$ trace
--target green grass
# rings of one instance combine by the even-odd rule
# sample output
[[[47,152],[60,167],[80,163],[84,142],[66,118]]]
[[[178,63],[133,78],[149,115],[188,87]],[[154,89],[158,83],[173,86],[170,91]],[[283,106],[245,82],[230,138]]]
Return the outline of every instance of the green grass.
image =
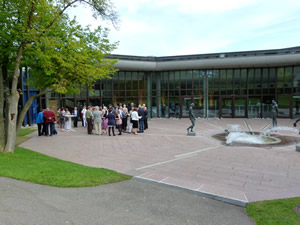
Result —
[[[22,137],[34,132],[38,130],[37,129],[29,128],[21,128],[19,131],[18,136],[21,136]]]
[[[247,214],[252,217],[253,220],[259,225],[300,225],[300,215],[295,213],[294,208],[298,205],[300,205],[300,197],[295,198],[283,199],[278,200],[264,201],[259,202],[249,203],[246,209]]]
[[[111,170],[99,168],[93,168],[69,162],[54,158],[20,147],[16,147],[15,152],[11,154],[5,153],[0,153],[0,176],[9,177],[25,181],[41,184],[60,187],[79,187],[94,186],[118,182],[129,179],[131,177]]]
[[[35,132],[38,130],[31,128],[21,128],[18,133],[16,140],[16,146],[17,146],[26,141],[30,139],[32,138],[30,137],[25,136],[31,133]]]

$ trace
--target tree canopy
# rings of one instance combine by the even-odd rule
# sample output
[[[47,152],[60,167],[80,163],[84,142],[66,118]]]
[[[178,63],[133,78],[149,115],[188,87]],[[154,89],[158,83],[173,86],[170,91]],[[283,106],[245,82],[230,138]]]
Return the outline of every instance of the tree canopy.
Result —
[[[108,30],[99,27],[91,32],[90,27],[83,28],[74,20],[69,19],[65,12],[69,8],[74,7],[78,4],[84,4],[93,9],[93,16],[110,20],[114,25],[117,21],[117,15],[113,8],[113,6],[109,0],[0,0],[0,64],[1,64],[0,75],[0,151],[6,151],[13,152],[14,146],[16,131],[23,120],[25,114],[34,98],[44,94],[49,91],[55,91],[61,93],[70,93],[78,91],[78,87],[82,84],[91,86],[95,80],[111,76],[115,71],[112,67],[116,61],[105,58],[117,45],[111,44],[107,38]],[[19,91],[17,89],[18,79],[20,66],[28,66],[30,69],[30,84],[40,90],[39,94],[30,98],[21,113],[18,112]]]

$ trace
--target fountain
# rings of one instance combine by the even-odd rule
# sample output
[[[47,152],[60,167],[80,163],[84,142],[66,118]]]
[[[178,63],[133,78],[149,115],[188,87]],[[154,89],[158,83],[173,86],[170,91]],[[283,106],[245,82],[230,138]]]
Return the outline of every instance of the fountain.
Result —
[[[281,142],[282,141],[278,138],[269,135],[272,133],[285,130],[286,131],[290,131],[298,133],[299,132],[297,129],[289,127],[274,127],[265,131],[264,133],[249,131],[251,132],[245,132],[241,131],[241,129],[239,125],[235,124],[229,124],[225,130],[225,131],[229,133],[226,138],[226,143],[227,145],[231,145],[233,143],[254,144],[260,145],[264,145],[277,144]]]

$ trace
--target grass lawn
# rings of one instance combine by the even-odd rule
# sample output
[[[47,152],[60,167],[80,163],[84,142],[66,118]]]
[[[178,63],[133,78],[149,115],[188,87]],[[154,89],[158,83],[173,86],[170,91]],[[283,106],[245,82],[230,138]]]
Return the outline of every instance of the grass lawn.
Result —
[[[249,203],[246,209],[247,214],[252,217],[253,220],[259,225],[300,225],[300,214],[296,214],[294,210],[295,206],[300,205],[300,197],[295,198],[284,199]]]
[[[93,168],[69,162],[54,158],[20,147],[16,147],[15,152],[11,154],[5,153],[0,153],[0,176],[9,177],[25,181],[59,187],[81,187],[101,185],[130,179],[131,177],[111,170],[99,168]]]
[[[26,141],[30,139],[32,137],[29,137],[25,136],[31,133],[35,132],[38,130],[31,128],[21,128],[19,131],[16,141],[16,146],[17,146]]]
[[[0,176],[8,177],[40,184],[61,187],[81,187],[94,186],[123,181],[131,178],[130,176],[118,173],[114,171],[106,169],[89,167],[54,158],[20,147],[16,147],[14,153],[0,153]],[[29,138],[24,136],[36,131],[36,129],[26,128],[20,130],[17,140],[17,145],[25,141]]]
[[[24,136],[34,132],[38,130],[37,129],[29,128],[21,128],[19,131],[18,135],[19,137],[23,137]]]

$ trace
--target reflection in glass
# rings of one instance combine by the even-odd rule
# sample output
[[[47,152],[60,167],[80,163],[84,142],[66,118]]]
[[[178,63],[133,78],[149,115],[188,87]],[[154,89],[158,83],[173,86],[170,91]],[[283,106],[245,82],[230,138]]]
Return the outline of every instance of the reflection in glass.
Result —
[[[182,117],[189,117],[189,109],[190,105],[192,102],[192,98],[190,97],[185,97],[187,98],[182,98]],[[195,115],[197,118],[196,114]],[[195,110],[195,107],[194,108]],[[194,112],[195,114],[195,111]]]
[[[162,97],[161,100],[161,108],[160,106],[161,113],[161,117],[163,118],[167,118],[169,117],[168,110],[168,104],[169,106],[168,101],[168,99],[166,97]]]
[[[235,109],[235,117],[245,117],[246,113],[246,98],[235,98],[234,101],[235,105],[234,103]]]
[[[277,88],[283,88],[284,86],[284,68],[278,68],[277,71]]]
[[[112,78],[113,85],[113,89],[115,90],[119,90],[119,84],[118,79],[119,73],[118,72],[114,74]]]
[[[132,72],[131,76],[132,74],[132,90],[138,90],[138,77],[137,72]]]
[[[296,94],[300,95],[300,66],[296,66],[295,68],[294,66],[294,79],[293,83],[294,89],[294,94],[298,93]]]
[[[285,79],[284,86],[285,88],[289,88],[291,87],[292,75],[292,67],[286,67],[285,70]]]
[[[145,83],[145,73],[143,72],[139,72],[138,76],[139,82],[139,89],[142,90],[146,90],[147,88],[146,84]]]
[[[199,70],[193,70],[193,88],[194,90],[198,90],[200,88],[199,81],[200,79]]]
[[[180,81],[181,85],[181,89],[186,89],[186,71],[181,71],[181,77]]]
[[[265,118],[271,118],[272,116],[272,100],[275,99],[275,96],[263,96],[262,111],[262,117]]]
[[[208,117],[219,117],[219,97],[217,96],[209,95],[209,99],[208,112]]]
[[[175,89],[179,90],[180,88],[180,75],[179,71],[176,71],[175,74]]]
[[[169,117],[174,117],[179,118],[180,112],[179,101],[179,97],[170,97],[169,100]]]
[[[194,109],[194,113],[196,118],[200,117],[203,118],[204,116],[204,107],[203,100],[202,96],[198,96],[200,97],[193,97],[193,102],[195,105],[193,109]]]
[[[193,84],[192,86],[193,82],[193,73],[190,69],[188,72],[187,70],[187,79],[186,77],[187,81],[187,89],[192,89],[193,87],[192,88]],[[197,80],[196,81],[197,83]]]
[[[251,118],[261,118],[261,101],[259,96],[252,96],[254,97],[249,97],[248,102],[248,117]]]
[[[300,96],[293,96],[293,118],[298,118],[300,115]]]
[[[125,72],[119,72],[119,82],[118,80],[119,84],[119,90],[125,90]]]
[[[221,107],[221,117],[232,117],[232,99],[230,98],[222,98]]]
[[[132,84],[131,76],[131,72],[126,72],[125,75],[126,89],[129,90],[133,89]]]
[[[290,111],[290,96],[279,96],[278,99],[278,116],[283,117],[289,117]]]
[[[152,98],[152,100],[151,105],[152,103],[151,112],[151,117],[157,117],[157,105],[156,98]]]

